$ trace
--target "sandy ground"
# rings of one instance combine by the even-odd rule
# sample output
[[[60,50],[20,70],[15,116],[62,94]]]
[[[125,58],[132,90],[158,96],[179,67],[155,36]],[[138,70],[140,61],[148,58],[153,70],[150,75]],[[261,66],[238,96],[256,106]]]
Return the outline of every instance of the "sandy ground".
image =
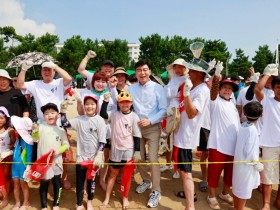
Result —
[[[160,203],[156,209],[163,210],[177,209],[176,210],[184,209],[185,200],[177,197],[175,194],[178,190],[182,190],[182,183],[180,179],[172,179],[173,171],[167,171],[161,174],[161,182],[162,194]],[[68,165],[68,175],[69,179],[72,184],[72,188],[68,190],[63,190],[61,197],[60,209],[74,210],[76,205],[75,182],[75,165]],[[132,183],[129,197],[130,201],[129,209],[147,209],[146,205],[150,191],[142,194],[137,194],[135,190],[137,186],[141,181],[140,174],[136,171],[133,182]],[[206,200],[207,196],[207,192],[199,192],[198,185],[201,180],[201,174],[199,165],[194,165],[193,170],[193,174],[195,185],[195,191],[197,194],[198,200],[195,204],[195,209],[204,210],[210,209]],[[30,209],[40,209],[40,201],[38,189],[39,185],[38,183],[29,183],[30,189]],[[121,202],[121,195],[117,190],[120,185],[116,183],[107,209],[122,209]],[[262,201],[261,192],[254,190],[252,198],[246,203],[246,209],[261,209]],[[105,196],[105,194],[97,184],[95,199],[94,197],[93,204],[96,210],[98,207],[102,202]],[[69,105],[67,115],[69,119],[77,116],[76,107],[76,103],[71,98],[72,105]],[[70,131],[71,136],[71,144],[74,150],[76,146],[76,134],[74,131]],[[12,192],[11,192],[9,205],[5,209],[11,209],[15,203]],[[49,200],[49,210],[52,205],[52,186],[50,186],[48,198]],[[219,199],[222,209],[228,209],[229,205]],[[272,199],[272,203],[275,199],[277,186],[273,186]],[[164,158],[160,157],[160,162],[165,162]],[[194,161],[198,161],[197,157],[194,157]],[[84,198],[86,202],[86,195]]]

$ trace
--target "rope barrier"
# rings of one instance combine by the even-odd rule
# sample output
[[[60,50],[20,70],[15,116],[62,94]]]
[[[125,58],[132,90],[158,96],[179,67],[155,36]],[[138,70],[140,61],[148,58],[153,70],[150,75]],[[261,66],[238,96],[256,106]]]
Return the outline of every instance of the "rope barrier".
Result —
[[[243,161],[230,161],[212,162],[201,162],[197,161],[195,162],[184,162],[176,163],[172,162],[172,164],[177,165],[189,164],[193,165],[212,164],[230,164],[228,163],[237,164],[251,163],[255,163],[262,162],[260,163],[275,162],[280,162],[280,160],[263,160],[255,161],[249,160],[245,160]],[[136,162],[131,164],[135,165],[164,165],[167,163],[165,162]],[[64,163],[58,162],[60,163],[52,163],[54,164],[73,165],[79,164],[80,163],[68,162],[62,162]],[[5,162],[1,162],[1,164],[24,164],[21,162],[14,162],[9,161]],[[103,165],[124,165],[127,163],[105,163]],[[32,165],[33,163],[45,165],[46,163],[27,162],[26,164],[28,165]]]

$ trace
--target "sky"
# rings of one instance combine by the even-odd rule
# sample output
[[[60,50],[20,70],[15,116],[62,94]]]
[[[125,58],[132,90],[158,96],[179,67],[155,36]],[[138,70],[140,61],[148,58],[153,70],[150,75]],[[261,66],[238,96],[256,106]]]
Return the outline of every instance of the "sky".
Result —
[[[46,0],[0,0],[0,27],[7,26],[13,26],[18,34],[23,35],[30,33],[37,37],[43,35],[48,32],[59,36],[61,43],[75,35],[79,35],[84,39],[89,38],[93,40],[97,39],[113,40],[117,38],[132,43],[140,43],[138,38],[157,33],[163,37],[177,35],[191,39],[201,37],[207,40],[220,39],[226,43],[231,54],[235,57],[235,49],[241,48],[250,58],[254,57],[255,53],[259,46],[266,44],[269,46],[270,50],[274,52],[278,41],[280,42],[280,0],[274,0],[162,0]]]

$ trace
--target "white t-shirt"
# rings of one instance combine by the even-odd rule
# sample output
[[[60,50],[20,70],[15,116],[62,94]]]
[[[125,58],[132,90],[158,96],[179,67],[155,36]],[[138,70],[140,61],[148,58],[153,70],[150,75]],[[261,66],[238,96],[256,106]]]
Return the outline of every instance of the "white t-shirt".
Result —
[[[119,150],[125,150],[129,149],[134,148],[133,136],[141,138],[141,133],[140,129],[138,125],[138,121],[140,120],[137,114],[133,112],[131,112],[128,114],[124,114],[119,111],[118,111],[111,113],[111,114],[108,121],[111,125],[111,140],[112,148],[116,148]]]
[[[206,107],[210,100],[210,91],[206,84],[205,83],[201,83],[201,84],[197,86],[193,89],[190,92],[190,96],[193,104],[196,108],[198,112],[196,116],[193,119],[189,119],[185,111],[181,112],[181,114],[179,126],[178,130],[174,133],[174,145],[177,147],[185,149],[192,149],[196,148],[199,144],[200,130],[202,123],[203,118],[205,113]]]
[[[42,122],[44,123],[39,124],[39,140],[37,150],[37,158],[39,158],[43,155],[47,153],[52,149],[53,149],[57,152],[59,151],[61,146],[64,145],[68,148],[70,147],[66,134],[65,130],[57,126],[48,125],[46,122]],[[62,160],[62,155],[58,155],[54,160],[55,165],[54,163],[53,165],[47,172],[44,177],[44,179],[50,179],[55,175],[63,174],[62,173],[63,169],[62,165],[63,159]]]
[[[82,115],[70,120],[71,127],[75,129],[77,132],[77,161],[78,163],[86,160],[93,160],[95,157],[97,153],[98,149],[98,144],[99,142],[106,143],[106,125],[104,119],[98,115],[96,115],[93,117],[89,117],[86,115]]]
[[[271,147],[276,147],[280,146],[280,102],[276,101],[274,97],[264,96],[263,101],[262,99],[261,103],[263,106],[263,126],[261,131],[260,142],[260,146]]]
[[[236,144],[234,156],[234,161],[255,161],[259,160],[259,139],[258,132],[254,124],[249,123],[245,122],[242,125],[239,131]],[[253,165],[249,165],[246,163],[235,163],[233,166],[233,171],[232,190],[233,194],[240,198],[245,199],[250,199],[252,195],[252,190],[257,188],[260,183],[260,174],[254,169]]]
[[[252,101],[257,101],[256,96],[255,98],[255,94],[252,100],[250,101],[246,99],[246,94],[249,87],[249,86],[246,87],[242,88],[239,93],[237,99],[237,104],[238,106],[242,106],[242,108],[248,103]],[[247,119],[243,112],[243,111],[242,109],[241,122],[243,122],[247,121]]]
[[[175,107],[178,108],[179,106],[179,96],[178,94],[179,90],[179,86],[185,81],[186,77],[184,76],[179,76],[181,77],[176,76],[172,78],[164,88],[166,92],[167,100],[167,105],[171,107]]]
[[[51,83],[45,83],[41,80],[35,80],[27,82],[24,83],[26,87],[28,92],[30,92],[33,96],[34,97],[36,106],[36,110],[38,118],[43,120],[43,114],[41,111],[41,107],[48,103],[55,103],[60,111],[60,105],[64,100],[64,92],[66,87],[64,86],[62,77],[58,79],[54,79]]]
[[[237,135],[239,129],[240,123],[238,112],[233,102],[232,101],[228,101],[218,96],[215,100],[210,102],[211,129],[208,141],[208,148],[215,149],[223,154],[232,155],[233,157],[234,153]]]
[[[264,94],[264,96],[269,97],[270,97],[274,98],[275,94],[274,93],[271,89],[263,88],[263,90],[262,90]],[[257,122],[256,126],[258,130],[260,136],[263,125],[263,117],[260,117],[258,121]]]
[[[0,152],[4,151],[8,149],[9,149],[10,145],[10,140],[9,131],[7,130],[2,133],[0,133]]]

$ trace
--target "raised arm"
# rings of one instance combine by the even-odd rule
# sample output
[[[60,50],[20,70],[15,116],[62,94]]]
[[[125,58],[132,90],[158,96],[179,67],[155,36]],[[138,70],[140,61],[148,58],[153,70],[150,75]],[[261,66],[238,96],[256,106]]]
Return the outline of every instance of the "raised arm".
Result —
[[[255,87],[254,92],[258,101],[260,101],[264,98],[264,94],[263,89],[266,83],[269,78],[275,71],[275,69],[278,73],[278,70],[276,64],[270,64],[264,69],[263,76],[258,82]]]
[[[215,67],[216,68],[215,73],[212,80],[212,85],[210,91],[210,98],[213,102],[217,97],[219,92],[219,83],[221,76],[221,72],[223,69],[223,62],[218,61]]]
[[[21,67],[21,70],[18,76],[17,81],[17,87],[21,90],[26,90],[26,87],[24,83],[25,81],[26,72],[34,65],[32,61],[27,61],[23,62],[23,63]]]
[[[63,82],[64,86],[67,86],[71,83],[72,79],[70,75],[65,70],[58,66],[59,65],[54,64],[54,68],[53,69],[59,74],[62,79],[63,77]]]
[[[87,73],[88,73],[86,69],[87,61],[88,63],[89,59],[96,57],[96,53],[94,51],[90,50],[89,50],[87,54],[83,59],[80,64],[78,68],[78,73],[82,75],[83,78],[87,78]]]

